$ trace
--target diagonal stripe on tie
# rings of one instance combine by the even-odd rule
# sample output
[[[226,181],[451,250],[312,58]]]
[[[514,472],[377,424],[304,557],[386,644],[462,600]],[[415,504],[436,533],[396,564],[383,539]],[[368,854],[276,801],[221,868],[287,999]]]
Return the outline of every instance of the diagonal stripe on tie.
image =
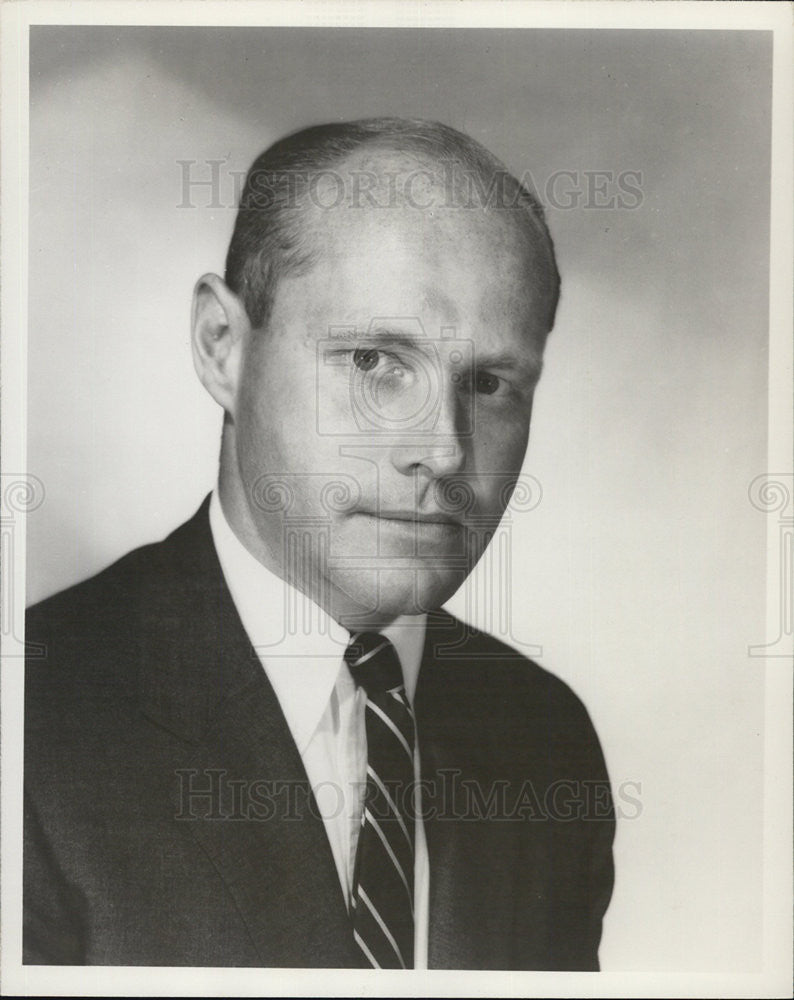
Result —
[[[393,813],[403,832],[412,854],[413,854],[413,840],[406,826],[405,821],[397,805],[394,801],[389,792],[371,766],[368,764],[367,771],[368,778],[372,779],[375,785],[385,800],[389,810]]]
[[[399,947],[392,934],[362,886],[359,886],[358,891],[359,898],[364,902],[377,923],[380,929],[393,949],[398,960],[403,968],[405,968],[405,962]]]
[[[413,762],[413,751],[408,741],[395,722],[377,705],[373,701],[368,701],[367,706],[367,712],[373,712],[388,729],[390,729],[394,736],[400,743],[408,756],[409,760]]]
[[[374,956],[359,932],[354,929],[354,939],[370,963],[373,968],[383,968]]]
[[[358,842],[351,905],[354,939],[367,963],[376,968],[414,968],[414,927],[413,904],[414,878],[414,819],[405,806],[412,798],[414,775],[415,723],[405,692],[400,662],[392,644],[380,634],[363,632],[352,636],[345,658],[355,682],[366,690],[367,698],[365,716],[368,761],[366,796]]]
[[[366,808],[365,813],[365,825],[373,828],[378,837],[389,860],[393,865],[403,884],[407,893],[411,908],[411,912],[413,912],[413,890],[411,885],[409,885],[408,877],[403,867],[397,857],[394,848],[385,834],[380,823],[373,817],[370,811]]]

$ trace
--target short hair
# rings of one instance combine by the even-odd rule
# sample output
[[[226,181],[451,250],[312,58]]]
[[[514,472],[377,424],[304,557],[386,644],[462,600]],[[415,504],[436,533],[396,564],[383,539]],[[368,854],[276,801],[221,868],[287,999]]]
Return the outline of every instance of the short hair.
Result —
[[[247,174],[226,259],[225,283],[241,299],[254,329],[267,325],[278,283],[285,275],[304,273],[317,259],[318,247],[308,231],[306,206],[314,180],[332,175],[333,168],[364,147],[409,154],[436,167],[452,164],[463,169],[467,184],[474,180],[483,206],[512,209],[519,224],[525,226],[534,247],[540,246],[545,260],[541,267],[543,280],[548,282],[551,302],[547,330],[552,327],[559,297],[560,281],[553,244],[542,207],[534,192],[507,170],[503,163],[476,140],[440,122],[390,117],[380,117],[347,122],[322,124],[298,130],[275,142],[257,157]],[[460,190],[461,174],[454,179]]]

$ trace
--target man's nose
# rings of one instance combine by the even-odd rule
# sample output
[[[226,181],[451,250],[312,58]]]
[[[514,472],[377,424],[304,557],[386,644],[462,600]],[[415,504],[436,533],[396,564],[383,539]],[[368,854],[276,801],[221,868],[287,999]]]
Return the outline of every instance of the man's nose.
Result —
[[[394,445],[392,452],[392,461],[397,470],[406,475],[425,474],[429,479],[453,475],[465,469],[467,458],[466,444],[470,431],[466,401],[451,380],[447,379],[445,384],[438,384],[438,402],[426,419],[414,428],[407,428]]]

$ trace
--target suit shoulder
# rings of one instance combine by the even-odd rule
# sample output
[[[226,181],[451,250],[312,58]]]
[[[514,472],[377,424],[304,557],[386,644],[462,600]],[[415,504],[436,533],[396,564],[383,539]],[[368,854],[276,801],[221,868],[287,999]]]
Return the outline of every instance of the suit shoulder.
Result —
[[[26,613],[25,717],[27,734],[48,733],[53,740],[63,727],[63,719],[82,718],[102,704],[130,696],[134,689],[141,639],[135,627],[136,612],[157,558],[157,545],[147,545],[130,552],[94,576],[52,596],[28,609]]]
[[[498,638],[449,617],[446,622],[432,621],[439,629],[432,635],[417,690],[419,714],[444,745],[469,748],[471,759],[496,760],[505,773],[544,768],[544,776],[605,779],[606,767],[597,733],[583,701],[565,681]]]
[[[504,657],[504,661],[515,675],[515,682],[528,691],[531,697],[536,698],[541,695],[544,699],[566,706],[570,711],[585,710],[583,702],[569,684],[556,674],[502,641],[486,633],[480,633],[484,646],[494,650],[495,654]]]
[[[203,536],[192,526],[196,518],[172,532],[165,540],[138,547],[92,577],[50,597],[27,609],[25,631],[28,650],[25,669],[26,711],[57,712],[59,706],[79,706],[89,701],[102,703],[133,694],[140,666],[151,657],[151,650],[160,648],[166,631],[186,613],[200,578],[198,550],[211,548],[208,524]]]
[[[196,533],[196,523],[207,501],[196,516],[173,531],[163,540],[146,544],[127,553],[91,577],[75,584],[29,607],[26,611],[26,629],[48,631],[59,626],[72,628],[81,623],[96,626],[103,620],[127,613],[136,596],[157,590],[164,591],[177,575],[186,571],[184,554],[191,551],[190,536]]]
[[[456,710],[474,726],[476,719],[489,720],[488,725],[498,718],[501,735],[511,733],[520,737],[528,731],[542,733],[549,744],[561,742],[591,747],[600,755],[600,745],[589,713],[582,700],[566,681],[496,637],[445,614],[443,619],[435,618],[429,622],[431,668],[426,679],[426,689],[434,690],[437,697],[454,699]]]
[[[91,577],[68,587],[29,607],[26,611],[27,627],[74,621],[75,616],[85,616],[94,613],[107,614],[109,608],[115,602],[123,601],[132,589],[145,585],[145,581],[157,561],[157,550],[164,542],[147,544],[131,551]]]
[[[516,695],[568,707],[571,711],[584,710],[582,701],[569,685],[556,674],[540,665],[501,639],[446,614],[441,621],[437,640],[433,643],[436,660],[454,662],[459,678],[468,673],[474,682],[492,690],[496,686],[512,691]]]

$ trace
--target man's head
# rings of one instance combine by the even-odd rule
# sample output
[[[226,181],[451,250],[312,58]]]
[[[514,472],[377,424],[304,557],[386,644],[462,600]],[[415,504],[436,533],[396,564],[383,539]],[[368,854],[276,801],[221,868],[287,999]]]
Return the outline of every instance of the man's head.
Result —
[[[401,614],[433,609],[453,595],[481,554],[502,514],[520,470],[527,444],[533,392],[560,290],[552,243],[535,198],[482,146],[446,126],[426,122],[380,119],[306,129],[277,143],[260,156],[249,171],[227,259],[226,280],[208,274],[198,282],[194,304],[194,353],[201,380],[225,411],[220,490],[225,513],[241,540],[263,563],[306,592],[345,624],[382,624]]]

